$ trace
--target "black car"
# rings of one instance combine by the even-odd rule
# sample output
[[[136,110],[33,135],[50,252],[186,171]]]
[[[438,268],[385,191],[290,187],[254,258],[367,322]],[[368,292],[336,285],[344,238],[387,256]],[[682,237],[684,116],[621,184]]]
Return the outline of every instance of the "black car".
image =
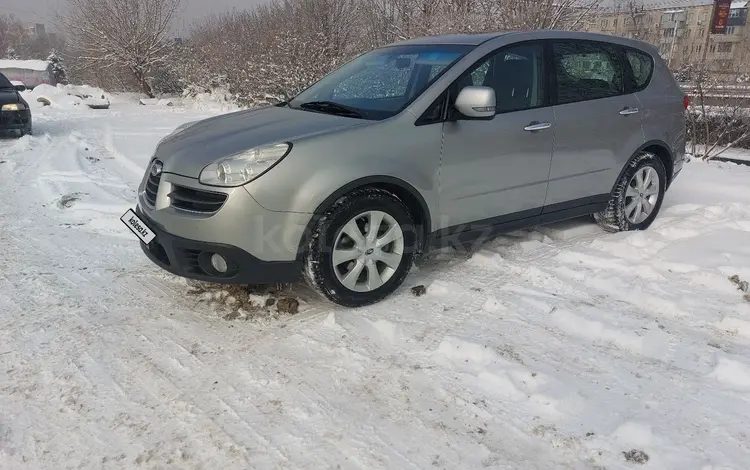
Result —
[[[8,131],[15,132],[22,136],[26,134],[31,134],[32,128],[32,123],[31,112],[27,102],[23,99],[18,91],[8,79],[0,72],[0,133],[4,133]]]

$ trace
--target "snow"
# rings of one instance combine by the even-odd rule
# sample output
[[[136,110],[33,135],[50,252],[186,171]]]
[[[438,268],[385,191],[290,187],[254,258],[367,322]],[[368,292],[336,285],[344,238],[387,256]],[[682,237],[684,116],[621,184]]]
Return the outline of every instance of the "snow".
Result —
[[[99,88],[88,86],[59,85],[55,86],[44,84],[40,84],[33,89],[22,92],[24,99],[34,107],[42,107],[43,105],[39,99],[49,101],[51,107],[54,108],[70,110],[78,106],[99,105],[103,105],[109,103],[112,98],[109,94]]]
[[[23,69],[37,71],[46,71],[49,66],[49,62],[44,60],[24,60],[4,59],[0,59],[0,70],[7,69]]]
[[[221,304],[265,305],[271,294],[263,290],[249,294],[225,288],[193,295],[191,284],[151,265],[118,217],[134,204],[136,189],[156,143],[179,125],[216,114],[224,103],[174,101],[174,106],[139,106],[136,96],[112,95],[108,111],[67,104],[34,105],[35,136],[0,140],[0,370],[0,469],[92,468],[311,468],[472,468],[743,469],[750,460],[750,304],[728,277],[750,278],[750,166],[690,161],[668,194],[661,215],[647,232],[607,234],[580,220],[546,233],[518,231],[488,243],[474,254],[445,249],[419,263],[398,293],[377,305],[350,311],[322,301],[300,284],[286,293],[302,300],[298,315],[230,316]],[[413,296],[411,287],[425,285],[426,295]],[[642,466],[626,459],[648,455]]]

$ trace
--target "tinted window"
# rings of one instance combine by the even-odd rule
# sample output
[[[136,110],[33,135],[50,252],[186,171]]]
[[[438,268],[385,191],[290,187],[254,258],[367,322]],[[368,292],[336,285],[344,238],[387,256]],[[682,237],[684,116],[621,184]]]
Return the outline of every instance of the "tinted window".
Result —
[[[2,74],[0,74],[0,88],[13,88],[13,86],[7,78]]]
[[[485,86],[493,88],[496,92],[497,106],[497,113],[514,111],[538,107],[544,105],[543,66],[543,49],[541,44],[521,44],[516,46],[507,47],[474,66],[459,82],[459,90],[466,86]]]
[[[654,63],[650,55],[641,52],[628,49],[625,53],[625,55],[632,71],[635,91],[639,91],[645,88],[649,83],[653,70]]]
[[[617,52],[614,47],[604,43],[577,41],[553,42],[553,61],[556,75],[558,104],[562,104],[609,97],[624,93],[623,76]]]
[[[374,50],[359,57],[328,75],[290,101],[290,107],[296,108],[305,103],[317,101],[329,101],[355,109],[366,119],[383,119],[397,114],[422,93],[436,80],[438,76],[473,48],[473,46],[439,45],[387,47]]]

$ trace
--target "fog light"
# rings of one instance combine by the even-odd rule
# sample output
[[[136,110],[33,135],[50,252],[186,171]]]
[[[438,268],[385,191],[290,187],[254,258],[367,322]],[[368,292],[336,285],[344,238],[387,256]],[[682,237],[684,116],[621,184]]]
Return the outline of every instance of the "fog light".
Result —
[[[218,272],[223,274],[227,272],[228,266],[226,260],[221,255],[217,254],[213,254],[211,257],[211,264],[214,269]]]

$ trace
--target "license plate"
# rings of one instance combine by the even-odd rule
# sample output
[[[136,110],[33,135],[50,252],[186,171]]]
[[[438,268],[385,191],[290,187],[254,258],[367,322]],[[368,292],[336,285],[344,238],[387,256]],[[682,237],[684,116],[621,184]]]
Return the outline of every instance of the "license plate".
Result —
[[[152,230],[135,214],[133,210],[128,210],[120,219],[130,230],[134,234],[144,243],[148,244],[156,238],[156,236]]]

